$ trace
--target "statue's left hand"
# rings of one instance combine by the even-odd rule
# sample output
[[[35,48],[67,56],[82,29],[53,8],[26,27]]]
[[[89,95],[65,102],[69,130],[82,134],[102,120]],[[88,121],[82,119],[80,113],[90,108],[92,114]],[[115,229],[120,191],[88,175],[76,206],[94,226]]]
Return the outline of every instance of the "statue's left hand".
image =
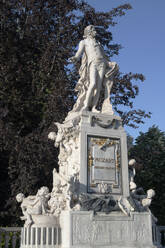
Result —
[[[77,61],[77,59],[74,55],[73,57],[69,58],[69,62],[74,63],[78,62]]]

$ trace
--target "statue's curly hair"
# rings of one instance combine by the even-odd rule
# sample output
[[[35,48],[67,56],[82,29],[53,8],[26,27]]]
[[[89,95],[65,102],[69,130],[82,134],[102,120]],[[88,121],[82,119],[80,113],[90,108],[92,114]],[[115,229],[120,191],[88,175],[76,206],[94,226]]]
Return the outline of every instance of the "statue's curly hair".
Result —
[[[91,32],[91,27],[94,27],[94,25],[89,25],[84,29],[84,33],[83,38],[87,38],[87,37]]]

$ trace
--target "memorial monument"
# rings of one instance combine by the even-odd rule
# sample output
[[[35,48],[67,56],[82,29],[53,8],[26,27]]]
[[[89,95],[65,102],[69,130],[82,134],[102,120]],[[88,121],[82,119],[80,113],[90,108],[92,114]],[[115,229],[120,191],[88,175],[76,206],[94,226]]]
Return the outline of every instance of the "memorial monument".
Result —
[[[45,186],[40,189],[36,196],[29,196],[26,199],[22,193],[17,194],[17,201],[22,202],[21,205],[25,222],[21,237],[21,248],[52,248],[57,246],[62,248],[121,247],[159,247],[159,238],[155,223],[156,219],[149,210],[150,205],[155,193],[151,188],[145,194],[143,189],[137,187],[134,181],[136,160],[131,159],[128,164],[127,153],[127,149],[126,134],[122,125],[122,120],[119,116],[115,116],[111,104],[109,100],[111,89],[113,85],[113,78],[118,69],[117,63],[109,61],[100,43],[95,39],[96,35],[95,27],[91,25],[85,28],[84,33],[84,39],[80,42],[78,50],[75,56],[71,57],[70,61],[75,63],[82,55],[82,63],[79,71],[80,77],[75,89],[78,93],[77,101],[63,123],[54,123],[59,131],[49,133],[48,138],[54,142],[55,147],[59,147],[59,173],[54,168],[53,175],[53,187],[51,193]],[[104,91],[104,99],[100,103],[101,91]]]

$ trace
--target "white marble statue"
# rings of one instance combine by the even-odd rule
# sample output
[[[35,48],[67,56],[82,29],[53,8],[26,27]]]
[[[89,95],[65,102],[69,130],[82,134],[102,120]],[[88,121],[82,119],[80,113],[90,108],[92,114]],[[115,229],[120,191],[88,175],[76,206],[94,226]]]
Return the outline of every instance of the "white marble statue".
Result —
[[[153,189],[149,189],[148,191],[147,189],[147,193],[146,197],[141,200],[141,203],[144,209],[145,208],[146,209],[151,205],[152,199],[155,195],[155,191]]]
[[[33,222],[32,214],[33,215],[39,215],[46,214],[49,212],[48,205],[48,201],[50,197],[49,189],[47,187],[43,186],[38,191],[36,195],[25,197],[23,193],[21,193],[17,194],[16,198],[17,202],[21,202],[21,208],[24,216],[20,218],[23,220],[25,220],[25,226],[28,226],[32,224]]]
[[[134,178],[136,174],[135,168],[136,162],[136,160],[135,159],[131,159],[128,164],[129,166],[129,177],[130,195],[131,196],[130,198],[126,198],[122,196],[119,198],[118,203],[119,206],[123,213],[127,215],[130,215],[131,212],[136,211],[141,212],[145,211],[149,211],[149,206],[151,205],[152,199],[155,195],[155,191],[153,189],[149,189],[145,195],[145,193],[142,187],[137,188],[137,186],[135,182],[134,183]]]
[[[76,175],[72,176],[68,176],[58,173],[54,168],[53,173],[53,189],[51,193],[51,197],[48,203],[50,209],[50,213],[54,215],[55,216],[59,216],[62,210],[73,210],[80,209],[79,200],[79,196],[78,192],[79,186],[79,180],[78,180]]]
[[[139,211],[144,211],[148,210],[148,208],[151,204],[152,200],[155,195],[155,191],[152,189],[147,190],[147,194],[144,194],[144,192],[143,188],[137,188],[136,184],[134,182],[130,182],[130,194],[134,201]]]
[[[134,182],[134,178],[136,174],[135,166],[136,162],[136,160],[134,159],[129,160],[129,164],[128,162],[129,168],[129,180],[130,182]]]
[[[48,138],[54,141],[54,143],[55,147],[59,147],[60,151],[58,158],[59,160],[59,165],[60,175],[64,176],[66,182],[70,176],[76,175],[79,171],[79,157],[74,155],[78,152],[79,148],[78,143],[79,145],[79,125],[71,122],[72,123],[66,124],[61,124],[56,122],[55,124],[58,128],[58,133],[52,132],[49,133]]]
[[[110,93],[113,83],[112,79],[112,75],[118,70],[118,65],[114,62],[110,62],[103,49],[100,43],[95,39],[96,35],[96,31],[94,25],[90,25],[85,28],[84,33],[83,40],[79,44],[79,48],[75,56],[71,57],[70,61],[74,63],[78,61],[83,54],[81,66],[79,71],[80,77],[75,89],[78,93],[78,98],[76,103],[73,108],[73,109],[70,113],[78,112],[81,110],[90,110],[93,112],[98,112],[96,108],[100,97],[100,93],[104,86],[104,101],[102,107],[102,112],[109,112],[109,114],[113,114],[112,106],[109,101]]]
[[[66,201],[64,193],[63,195],[63,190],[66,186],[66,182],[63,182],[62,184],[62,180],[59,175],[54,168],[53,173],[53,189],[51,193],[51,197],[48,203],[48,206],[49,204],[51,214],[56,215],[54,216],[59,216],[60,212],[66,208]]]
[[[150,212],[149,208],[152,202],[152,200],[155,195],[155,191],[152,189],[147,190],[147,192],[145,195],[143,188],[137,188],[136,184],[134,182],[130,182],[130,195],[131,197],[126,198],[122,196],[119,198],[118,203],[119,208],[121,209],[123,213],[129,216],[131,212],[137,211],[138,212],[143,212],[147,211]]]

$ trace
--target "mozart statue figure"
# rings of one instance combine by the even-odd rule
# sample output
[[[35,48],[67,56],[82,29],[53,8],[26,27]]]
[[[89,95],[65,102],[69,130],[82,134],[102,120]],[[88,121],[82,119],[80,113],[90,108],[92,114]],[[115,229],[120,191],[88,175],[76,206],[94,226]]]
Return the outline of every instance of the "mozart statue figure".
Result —
[[[84,33],[83,40],[79,42],[79,47],[77,52],[74,56],[70,58],[70,61],[74,63],[79,60],[79,59],[83,54],[80,70],[79,69],[80,78],[76,86],[75,90],[78,91],[78,98],[71,112],[78,112],[81,110],[96,112],[100,112],[96,109],[100,97],[100,93],[104,86],[105,89],[104,96],[104,100],[103,104],[105,105],[108,100],[110,106],[109,97],[113,82],[112,80],[112,76],[118,69],[117,63],[108,61],[108,58],[105,53],[100,43],[95,39],[96,33],[95,27],[92,25],[90,25],[85,28]],[[106,112],[105,110],[101,112]]]

